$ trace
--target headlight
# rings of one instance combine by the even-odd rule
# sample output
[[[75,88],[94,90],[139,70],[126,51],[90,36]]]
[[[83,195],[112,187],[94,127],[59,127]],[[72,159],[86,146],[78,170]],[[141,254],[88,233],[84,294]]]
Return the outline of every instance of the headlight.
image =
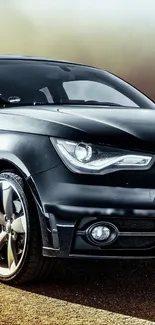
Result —
[[[76,173],[93,174],[104,174],[124,169],[126,170],[141,169],[146,169],[150,168],[153,162],[153,156],[136,153],[133,152],[100,145],[88,144],[87,143],[51,138],[51,140],[57,152],[64,163],[70,170]]]

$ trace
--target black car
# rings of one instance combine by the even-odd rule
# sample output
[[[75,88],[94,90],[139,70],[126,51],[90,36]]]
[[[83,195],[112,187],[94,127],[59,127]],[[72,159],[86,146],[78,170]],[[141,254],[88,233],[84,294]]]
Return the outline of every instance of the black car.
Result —
[[[99,69],[74,63],[57,61],[39,58],[25,57],[3,56],[0,60],[0,280],[9,283],[19,283],[40,279],[49,273],[57,258],[89,258],[93,259],[114,258],[155,258],[155,104],[142,93],[121,79],[112,74]]]

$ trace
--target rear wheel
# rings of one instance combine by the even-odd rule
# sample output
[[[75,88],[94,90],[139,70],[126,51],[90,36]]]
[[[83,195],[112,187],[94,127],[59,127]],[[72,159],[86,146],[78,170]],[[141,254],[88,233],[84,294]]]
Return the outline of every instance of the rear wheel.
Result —
[[[6,172],[0,173],[0,281],[11,283],[22,283],[37,280],[46,275],[50,270],[51,260],[43,257],[42,254],[42,244],[39,221],[34,202],[22,178],[11,170]]]

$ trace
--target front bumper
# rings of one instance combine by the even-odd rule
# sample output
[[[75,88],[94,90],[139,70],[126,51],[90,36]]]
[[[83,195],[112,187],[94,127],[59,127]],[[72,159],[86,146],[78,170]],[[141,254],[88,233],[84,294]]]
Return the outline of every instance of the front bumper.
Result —
[[[76,179],[66,177],[66,175],[61,173],[61,167],[36,175],[33,178],[37,188],[43,209],[42,215],[40,219],[41,223],[43,242],[43,256],[64,257],[115,258],[155,258],[155,190],[147,188],[130,188],[118,186],[113,186],[85,184],[79,184]],[[89,242],[85,235],[86,229],[92,224],[100,221],[109,222],[118,228],[118,238],[111,244],[100,247]]]

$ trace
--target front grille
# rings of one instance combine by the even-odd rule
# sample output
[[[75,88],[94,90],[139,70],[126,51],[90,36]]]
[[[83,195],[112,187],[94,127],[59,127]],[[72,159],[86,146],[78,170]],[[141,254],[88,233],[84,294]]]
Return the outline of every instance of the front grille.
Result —
[[[103,220],[106,221],[110,222],[116,226],[120,232],[135,232],[144,232],[148,231],[152,232],[155,231],[155,219],[146,220],[142,219],[134,219],[118,218],[120,219],[114,218],[109,219]]]
[[[105,249],[141,249],[145,248],[145,249],[149,248],[153,246],[155,246],[155,237],[135,236],[121,236],[117,238],[117,240],[108,246],[103,247],[103,251]]]
[[[129,216],[125,217],[123,216],[109,217],[105,216],[98,218],[99,217],[94,218],[86,217],[81,219],[81,220],[77,226],[75,239],[72,248],[72,252],[80,254],[86,254],[90,255],[91,250],[91,255],[106,256],[120,256],[124,256],[130,252],[130,256],[134,250],[134,255],[145,256],[151,254],[154,249],[155,251],[155,218],[143,217],[135,217]],[[101,247],[99,246],[92,246],[92,243],[89,243],[85,235],[85,231],[91,224],[104,221],[110,223],[115,226],[116,226],[119,232],[117,239],[112,243]]]

